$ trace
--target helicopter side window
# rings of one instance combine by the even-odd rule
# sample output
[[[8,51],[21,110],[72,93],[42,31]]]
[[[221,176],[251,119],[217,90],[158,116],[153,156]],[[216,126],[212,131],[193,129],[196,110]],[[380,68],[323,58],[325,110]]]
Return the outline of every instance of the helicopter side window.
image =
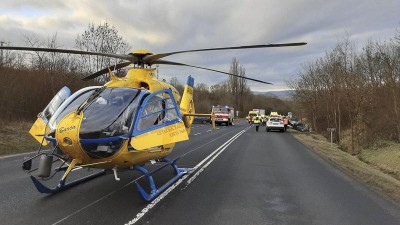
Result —
[[[141,131],[150,130],[153,128],[160,127],[165,125],[172,121],[177,120],[178,118],[177,110],[174,104],[173,99],[171,99],[169,93],[162,93],[165,95],[160,94],[151,96],[147,101],[142,107],[143,109],[140,116],[136,130]]]
[[[80,90],[73,95],[72,95],[70,99],[68,99],[65,106],[60,107],[60,112],[58,109],[57,111],[54,115],[54,117],[50,119],[50,127],[55,128],[61,119],[74,110],[92,94],[95,90],[92,86],[91,88],[85,88]]]
[[[168,122],[173,120],[177,118],[178,117],[172,99],[169,98],[165,100],[165,106],[166,104],[164,122]]]
[[[162,118],[161,118],[164,111],[163,104],[162,105],[163,100],[161,97],[157,96],[153,96],[147,103],[145,106],[139,122],[138,129],[139,130],[144,130],[148,129],[153,126],[158,124],[161,123]]]
[[[67,87],[63,87],[53,98],[46,107],[43,111],[42,116],[48,121],[54,115],[56,111],[66,99],[70,96],[71,92],[69,88]]]

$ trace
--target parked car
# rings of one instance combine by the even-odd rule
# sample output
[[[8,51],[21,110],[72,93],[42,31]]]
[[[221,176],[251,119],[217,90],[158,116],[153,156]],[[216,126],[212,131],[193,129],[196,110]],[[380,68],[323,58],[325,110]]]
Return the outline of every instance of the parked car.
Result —
[[[205,124],[209,123],[207,124],[211,123],[211,119],[208,117],[195,117],[193,123]]]
[[[284,124],[281,118],[277,117],[270,117],[267,122],[266,125],[266,131],[268,132],[272,130],[278,130],[282,132],[284,132],[285,131]]]

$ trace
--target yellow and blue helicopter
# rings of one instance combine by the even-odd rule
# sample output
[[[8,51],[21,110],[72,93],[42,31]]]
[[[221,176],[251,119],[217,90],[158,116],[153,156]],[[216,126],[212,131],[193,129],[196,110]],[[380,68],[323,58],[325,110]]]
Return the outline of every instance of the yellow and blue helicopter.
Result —
[[[193,99],[193,93],[194,79],[189,75],[182,97],[174,87],[156,78],[155,69],[150,66],[160,64],[191,67],[226,74],[232,76],[238,75],[212,69],[164,60],[162,58],[172,55],[193,52],[239,49],[279,47],[299,46],[307,44],[305,42],[294,43],[272,44],[200,49],[180,51],[158,54],[154,54],[147,50],[138,50],[126,55],[119,54],[60,49],[2,46],[0,49],[9,50],[35,51],[104,56],[125,60],[123,62],[97,72],[82,79],[87,80],[93,79],[108,72],[111,79],[103,86],[90,86],[72,93],[68,87],[62,88],[39,115],[29,132],[40,143],[40,147],[35,155],[24,160],[22,167],[30,176],[38,191],[42,193],[56,193],[112,171],[118,181],[117,172],[123,170],[135,170],[145,175],[149,183],[150,193],[145,191],[139,183],[135,182],[141,198],[146,201],[151,201],[190,170],[190,168],[179,168],[176,164],[178,159],[170,160],[166,158],[172,151],[177,142],[188,140],[194,116],[204,116],[211,117],[215,127],[214,114],[196,114]],[[175,175],[172,179],[157,189],[152,176],[155,171],[149,172],[144,165],[151,160],[166,162],[162,168],[169,165],[173,167]],[[67,183],[66,179],[77,168],[101,168],[101,171]],[[41,181],[51,179],[54,175],[64,172],[56,187],[49,188]],[[131,65],[125,77],[118,77],[113,74],[110,68],[114,70],[120,69]],[[271,83],[247,77],[241,78],[263,83]],[[41,146],[51,146],[50,151],[46,151]],[[38,161],[32,169],[33,160]],[[56,168],[52,169],[55,164]]]

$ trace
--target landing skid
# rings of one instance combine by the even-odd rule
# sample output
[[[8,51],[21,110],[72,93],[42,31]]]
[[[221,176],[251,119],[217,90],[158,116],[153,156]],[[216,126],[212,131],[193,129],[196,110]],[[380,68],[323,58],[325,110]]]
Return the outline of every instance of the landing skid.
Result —
[[[140,172],[144,175],[145,175],[149,183],[150,189],[150,193],[147,193],[138,182],[135,182],[137,188],[141,199],[145,201],[151,201],[153,200],[169,187],[179,180],[182,176],[186,174],[192,170],[191,168],[178,168],[176,164],[177,159],[173,160],[172,161],[166,158],[163,158],[162,161],[167,163],[165,165],[154,171],[150,172],[149,172],[142,166],[136,165],[134,166],[134,170],[136,170]],[[176,175],[166,183],[162,186],[160,188],[156,188],[152,175],[157,172],[169,165],[170,165],[172,166]]]
[[[56,193],[72,187],[88,181],[98,177],[106,174],[106,171],[104,170],[91,175],[90,175],[74,181],[67,183],[66,184],[65,180],[60,180],[60,181],[56,187],[50,188],[46,186],[35,177],[31,175],[30,177],[32,180],[35,186],[40,193],[45,193],[49,194],[52,193]]]
[[[150,189],[150,193],[146,192],[141,185],[137,181],[135,184],[138,190],[141,199],[145,201],[152,201],[168,188],[176,182],[184,175],[188,173],[194,169],[190,168],[178,168],[176,164],[178,159],[170,160],[166,158],[162,158],[162,162],[166,164],[151,172],[150,172],[142,166],[136,165],[132,168],[138,171],[144,175],[147,179],[149,183]],[[31,169],[32,159],[36,158],[42,155],[47,155],[43,153],[35,156],[24,161],[23,166],[24,170],[31,175],[30,176],[33,183],[39,192],[49,194],[57,193],[72,187],[83,183],[101,176],[107,173],[106,169],[85,177],[69,182],[66,182],[68,176],[74,169],[78,162],[74,158],[68,166],[64,166],[65,162],[59,167],[54,170],[53,174],[49,176],[48,180],[52,178],[55,174],[60,172],[65,171],[64,175],[63,175],[58,184],[54,187],[49,187],[45,185],[42,181],[35,176],[30,173],[38,169]],[[158,188],[156,186],[152,175],[168,166],[172,166],[174,170],[175,176],[162,186]],[[59,158],[61,158],[56,155],[52,155]],[[116,171],[114,171],[114,175],[116,175]],[[117,175],[115,180],[118,180]]]
[[[35,186],[40,193],[50,194],[59,192],[69,188],[83,183],[98,177],[106,174],[106,169],[98,172],[76,180],[67,183],[66,181],[68,176],[74,169],[77,162],[76,160],[72,160],[68,166],[65,166],[66,162],[64,161],[61,166],[55,169],[51,175],[50,174],[51,166],[55,161],[50,160],[48,165],[49,173],[47,176],[44,176],[44,180],[49,180],[53,178],[56,174],[60,172],[65,171],[57,186],[53,187],[49,187],[44,184],[35,176],[30,173],[39,169],[37,168],[31,170],[32,160],[40,156],[48,156],[52,157],[54,156],[59,159],[55,160],[58,161],[63,158],[59,156],[54,154],[48,154],[42,153],[34,156],[24,161],[23,165],[23,169],[29,174],[32,181]]]

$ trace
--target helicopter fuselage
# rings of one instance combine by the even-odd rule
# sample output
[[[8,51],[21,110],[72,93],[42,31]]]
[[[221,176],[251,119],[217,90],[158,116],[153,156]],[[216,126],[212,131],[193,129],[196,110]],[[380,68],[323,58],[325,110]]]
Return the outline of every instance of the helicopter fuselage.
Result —
[[[96,167],[108,169],[115,168],[130,168],[135,165],[140,165],[152,159],[162,158],[170,154],[176,142],[188,139],[191,121],[182,121],[181,109],[188,111],[183,107],[179,108],[180,96],[176,89],[170,85],[155,79],[154,69],[131,68],[125,78],[117,78],[110,73],[111,80],[103,86],[87,87],[78,91],[69,97],[55,110],[47,110],[38,115],[47,122],[45,139],[54,145],[70,158],[75,160],[80,166]]]

